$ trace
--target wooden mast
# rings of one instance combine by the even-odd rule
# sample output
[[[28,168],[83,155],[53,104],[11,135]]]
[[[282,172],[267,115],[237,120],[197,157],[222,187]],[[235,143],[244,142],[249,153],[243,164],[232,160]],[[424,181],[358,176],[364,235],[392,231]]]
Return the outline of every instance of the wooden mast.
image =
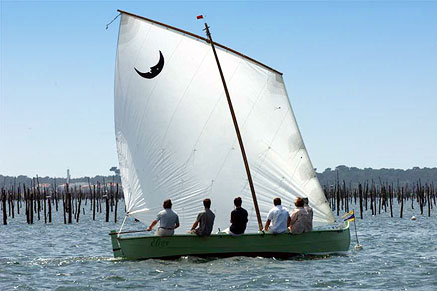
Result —
[[[237,137],[240,147],[250,188],[257,217],[258,225],[261,232],[263,227],[259,209],[254,187],[247,158],[244,147],[241,135],[232,103],[228,89],[226,83],[222,69],[220,64],[210,32],[207,24],[205,21],[205,30],[213,51],[218,68],[221,78],[229,107],[235,129]]]

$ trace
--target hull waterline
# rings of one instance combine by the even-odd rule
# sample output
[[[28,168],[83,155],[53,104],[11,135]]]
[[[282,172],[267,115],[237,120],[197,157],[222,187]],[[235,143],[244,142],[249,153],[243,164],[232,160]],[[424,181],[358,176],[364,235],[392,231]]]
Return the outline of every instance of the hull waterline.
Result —
[[[121,258],[131,260],[176,258],[182,256],[195,256],[218,257],[241,256],[284,257],[289,257],[295,255],[305,255],[312,254],[316,255],[343,253],[349,251],[350,239],[349,223],[345,223],[344,228],[325,230],[319,230],[297,235],[293,235],[289,233],[283,234],[247,234],[240,236],[233,236],[225,234],[214,234],[208,237],[198,237],[195,235],[176,235],[168,237],[148,236],[138,236],[126,237],[118,236],[114,230],[110,233],[114,255],[115,258]]]

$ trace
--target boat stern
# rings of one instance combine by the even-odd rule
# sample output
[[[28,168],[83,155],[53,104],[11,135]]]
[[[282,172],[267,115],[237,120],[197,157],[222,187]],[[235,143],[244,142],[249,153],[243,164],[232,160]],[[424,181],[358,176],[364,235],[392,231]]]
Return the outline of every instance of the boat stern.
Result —
[[[112,230],[109,234],[111,238],[112,247],[114,256],[114,258],[117,258],[124,257],[121,247],[118,241],[118,236],[116,231],[114,230]]]

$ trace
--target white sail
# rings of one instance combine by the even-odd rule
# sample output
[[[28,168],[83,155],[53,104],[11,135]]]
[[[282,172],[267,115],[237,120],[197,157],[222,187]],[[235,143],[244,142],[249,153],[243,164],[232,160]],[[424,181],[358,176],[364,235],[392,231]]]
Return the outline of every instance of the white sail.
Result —
[[[244,166],[222,83],[210,45],[204,40],[171,28],[122,12],[117,52],[115,82],[115,128],[118,153],[127,213],[146,224],[150,223],[162,207],[162,202],[168,198],[172,199],[174,210],[179,214],[182,232],[188,230],[203,207],[202,202],[203,198],[212,198],[211,209],[217,214],[214,229],[228,227],[234,198],[240,195],[243,199],[243,205],[249,212],[249,229],[256,230],[256,217]],[[334,219],[307,153],[293,114],[281,74],[259,63],[218,46],[217,51],[233,103],[248,158],[261,213],[264,221],[275,197],[281,197],[284,206],[290,208],[296,197],[308,197],[314,212],[314,223],[332,223]]]

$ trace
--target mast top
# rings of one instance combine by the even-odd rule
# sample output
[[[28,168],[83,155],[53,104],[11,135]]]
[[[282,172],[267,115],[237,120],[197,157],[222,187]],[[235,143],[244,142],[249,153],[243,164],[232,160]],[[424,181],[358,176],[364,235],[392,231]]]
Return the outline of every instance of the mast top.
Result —
[[[128,12],[118,9],[117,11],[121,13],[147,21],[164,27],[190,36],[197,39],[201,40],[205,42],[210,43],[210,40],[201,36],[181,29],[176,27],[172,26],[141,16]],[[214,42],[214,45],[221,48],[248,60],[261,66],[273,72],[278,74],[283,75],[282,73],[258,61],[230,48],[216,42]]]

